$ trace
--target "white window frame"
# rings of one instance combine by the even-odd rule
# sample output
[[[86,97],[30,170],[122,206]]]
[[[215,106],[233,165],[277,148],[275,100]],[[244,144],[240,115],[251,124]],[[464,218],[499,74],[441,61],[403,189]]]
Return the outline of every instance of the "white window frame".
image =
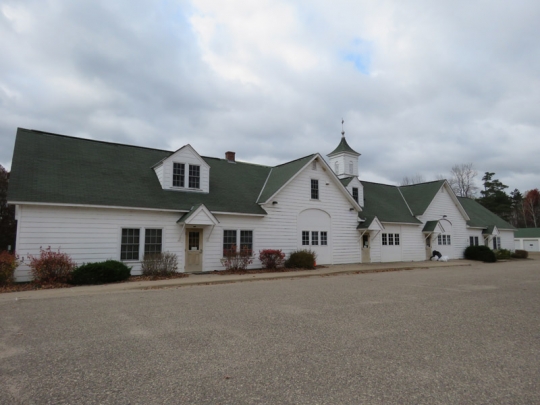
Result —
[[[202,172],[203,172],[201,164],[192,164],[180,161],[173,161],[172,164],[172,169],[171,188],[177,190],[202,190],[201,186],[202,182]],[[174,186],[174,164],[184,165],[183,186]],[[199,175],[198,177],[199,187],[189,187],[190,181],[190,167],[199,167]]]
[[[238,252],[240,248],[241,238],[241,232],[245,232],[247,231],[252,233],[252,254],[255,250],[255,231],[252,229],[242,229],[238,228],[236,229],[230,228],[226,228],[228,229],[223,229],[221,241],[221,249],[223,254],[224,248],[224,243],[225,231],[235,231],[236,233],[236,241],[235,245],[236,247],[236,251]]]
[[[319,179],[316,179],[312,178],[310,182],[310,192],[311,200],[315,201],[319,201],[320,199],[320,183]],[[313,190],[314,192],[313,185],[315,181],[317,185],[317,197],[315,198],[313,198]]]
[[[117,256],[121,262],[129,262],[133,263],[140,262],[144,259],[146,240],[146,229],[153,230],[160,229],[162,236],[161,241],[161,252],[166,251],[165,234],[164,227],[154,226],[150,226],[146,227],[142,226],[119,226],[119,235],[118,252]],[[139,230],[139,240],[138,259],[129,259],[123,260],[121,259],[122,253],[122,234],[124,229],[135,229]]]

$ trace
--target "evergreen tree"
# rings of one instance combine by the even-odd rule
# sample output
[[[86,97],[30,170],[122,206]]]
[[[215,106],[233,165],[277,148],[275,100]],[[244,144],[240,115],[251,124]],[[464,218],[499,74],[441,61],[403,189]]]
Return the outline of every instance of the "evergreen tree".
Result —
[[[8,206],[7,201],[7,192],[9,180],[9,174],[1,164],[0,167],[0,252],[9,248],[14,249],[16,228],[15,213],[15,206]]]
[[[502,218],[510,222],[512,219],[512,199],[504,190],[509,187],[493,177],[496,174],[493,172],[486,172],[482,180],[485,189],[480,192],[482,197],[478,199],[478,202],[488,209]]]

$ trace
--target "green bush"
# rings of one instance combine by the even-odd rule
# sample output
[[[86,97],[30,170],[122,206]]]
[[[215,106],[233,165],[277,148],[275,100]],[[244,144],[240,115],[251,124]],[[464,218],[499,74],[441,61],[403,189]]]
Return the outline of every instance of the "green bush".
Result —
[[[178,266],[177,256],[175,254],[168,252],[162,252],[164,253],[145,254],[143,259],[142,266],[142,274],[145,276],[149,276],[154,278],[172,275],[176,273]]]
[[[315,259],[316,261],[316,253],[310,250],[298,250],[300,251],[295,251],[291,253],[290,257],[285,261],[285,267],[290,268],[295,268],[314,269],[316,264]]]
[[[510,250],[504,249],[499,249],[494,251],[496,256],[497,260],[505,260],[511,258],[512,253]]]
[[[90,263],[81,265],[74,270],[72,274],[71,283],[75,285],[104,284],[126,280],[130,277],[131,269],[121,262],[113,260],[109,260],[102,262]]]
[[[496,262],[497,259],[494,251],[492,251],[488,246],[470,246],[465,249],[464,255],[466,259],[472,260],[476,260],[486,262]]]
[[[520,250],[518,249],[510,256],[513,258],[524,259],[528,258],[528,251],[524,250]]]

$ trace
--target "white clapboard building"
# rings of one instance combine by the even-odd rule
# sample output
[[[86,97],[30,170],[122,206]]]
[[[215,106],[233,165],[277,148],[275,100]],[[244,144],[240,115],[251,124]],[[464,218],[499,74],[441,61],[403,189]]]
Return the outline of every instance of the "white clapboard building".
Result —
[[[111,259],[122,260],[132,267],[132,274],[138,274],[143,254],[168,251],[178,255],[179,271],[190,272],[222,270],[223,250],[234,246],[250,249],[255,253],[264,249],[281,249],[287,254],[295,250],[307,248],[317,252],[317,264],[328,264],[409,261],[423,261],[430,257],[433,249],[453,259],[461,258],[466,247],[472,243],[514,249],[514,227],[470,199],[456,197],[445,180],[400,187],[358,180],[360,154],[349,146],[343,135],[336,149],[324,157],[317,153],[273,167],[236,161],[234,152],[226,152],[225,158],[202,157],[191,145],[185,145],[176,152],[84,139],[18,128],[9,183],[8,202],[16,206],[17,231],[16,248],[21,257],[38,254],[40,247],[58,249],[69,254],[79,264]],[[29,268],[24,264],[17,269],[16,276],[18,281],[29,280]],[[261,267],[256,259],[251,267]]]

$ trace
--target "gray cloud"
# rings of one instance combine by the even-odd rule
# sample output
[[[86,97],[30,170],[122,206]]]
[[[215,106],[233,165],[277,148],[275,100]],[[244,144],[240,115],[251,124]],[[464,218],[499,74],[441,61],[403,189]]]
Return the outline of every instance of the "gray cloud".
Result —
[[[398,183],[405,175],[422,174],[427,180],[448,172],[452,164],[473,162],[479,172],[492,171],[508,186],[523,190],[539,187],[540,119],[537,111],[540,104],[540,49],[536,43],[540,35],[540,5],[533,1],[499,2],[462,1],[442,2],[329,2],[261,2],[255,5],[239,0],[224,2],[206,0],[159,2],[144,1],[90,2],[4,0],[0,6],[0,164],[9,167],[17,126],[78,136],[173,150],[189,142],[203,155],[221,157],[226,150],[236,150],[238,159],[273,165],[315,152],[328,153],[339,143],[342,116],[349,144],[360,152],[361,179]],[[365,71],[356,67],[347,52],[359,52],[366,63]]]

